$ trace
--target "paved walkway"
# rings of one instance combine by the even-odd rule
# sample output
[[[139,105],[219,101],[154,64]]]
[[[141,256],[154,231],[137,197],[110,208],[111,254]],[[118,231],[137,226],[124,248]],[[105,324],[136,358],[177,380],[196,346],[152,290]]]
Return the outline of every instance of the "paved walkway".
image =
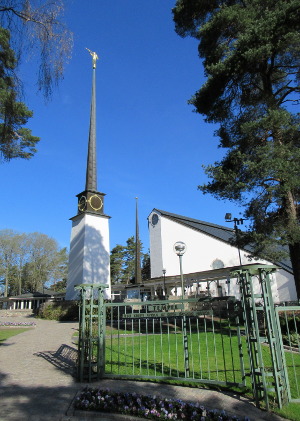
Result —
[[[36,327],[18,335],[12,337],[0,345],[0,420],[17,421],[79,421],[91,419],[105,421],[134,420],[138,418],[113,415],[97,415],[73,410],[72,402],[77,393],[87,384],[79,384],[73,377],[76,348],[72,342],[72,336],[78,327],[77,323],[59,322],[20,317],[7,317],[7,313],[0,310],[0,321],[35,321]],[[209,390],[151,383],[110,380],[105,380],[91,385],[118,391],[134,391],[141,394],[152,394],[189,401],[200,402],[208,408],[223,409],[240,417],[247,416],[254,421],[279,421],[283,419],[275,415],[259,410],[245,398]]]

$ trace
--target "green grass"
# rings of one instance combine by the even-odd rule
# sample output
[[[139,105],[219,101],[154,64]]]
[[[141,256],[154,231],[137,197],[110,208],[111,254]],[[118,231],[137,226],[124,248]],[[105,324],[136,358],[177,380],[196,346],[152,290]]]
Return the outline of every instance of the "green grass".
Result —
[[[111,340],[106,340],[106,353],[107,363],[106,368],[113,374],[150,376],[161,377],[172,377],[185,378],[185,365],[184,348],[182,334],[173,334],[167,335],[141,335],[121,336],[117,338],[112,337]],[[242,383],[242,378],[240,368],[240,362],[238,354],[238,344],[236,336],[231,338],[214,335],[211,331],[201,335],[194,334],[188,335],[188,339],[190,376],[197,380],[202,379],[210,381],[238,383]]]
[[[274,412],[275,412],[279,415],[287,419],[294,421],[300,421],[300,403],[289,403],[289,404],[285,406],[281,409],[275,409]]]
[[[251,380],[250,376],[243,377],[241,370],[241,352],[243,356],[243,367],[246,374],[250,372],[250,366],[245,335],[240,338],[240,348],[237,334],[239,329],[234,318],[223,319],[219,318],[212,318],[208,316],[197,320],[187,319],[187,344],[189,352],[189,376],[186,375],[184,346],[183,341],[183,322],[170,318],[168,322],[161,320],[147,319],[128,319],[117,321],[107,320],[107,324],[105,336],[105,353],[106,360],[105,373],[125,378],[129,376],[134,379],[186,385],[193,387],[207,387],[222,390],[227,389],[252,397],[251,386]],[[300,354],[285,352],[292,398],[300,398]],[[269,396],[270,406],[273,411],[284,417],[294,421],[300,421],[300,403],[291,403],[280,410],[275,407],[275,394],[270,392]],[[264,367],[268,373],[272,374],[272,359],[268,345],[262,345],[261,349]],[[273,388],[274,380],[272,376],[266,376],[267,388]],[[244,333],[244,326],[239,327]]]
[[[2,328],[0,330],[0,345],[2,345],[4,341],[11,337],[24,332],[27,331],[28,331],[29,328],[8,328],[10,329]]]
[[[169,333],[162,332],[158,334],[137,334],[134,328],[130,334],[124,335],[124,331],[119,331],[120,335],[116,337],[115,332],[106,336],[106,373],[122,376],[143,376],[147,380],[154,376],[157,380],[170,381],[185,385],[185,368],[184,351],[182,331],[178,329],[176,334],[173,329]],[[241,384],[243,380],[240,368],[240,356],[237,337],[235,331],[225,332],[200,331],[195,334],[193,328],[187,333],[188,340],[190,377],[194,378],[194,382],[215,383],[223,387],[232,389],[233,384]],[[300,374],[300,355],[286,352],[286,358],[292,397],[295,398],[299,397]],[[296,421],[300,421],[300,403],[291,403],[280,410],[274,407],[273,411],[286,418]],[[262,346],[262,354],[264,365],[267,371],[272,371],[272,364],[269,346]],[[241,337],[241,341],[244,357],[244,372],[249,373],[250,369],[245,337]],[[240,387],[240,392],[250,391],[250,380],[248,376],[246,387]],[[273,377],[267,377],[268,387],[272,387]],[[274,395],[270,394],[270,402],[274,401]],[[177,380],[166,380],[171,377],[177,377]]]

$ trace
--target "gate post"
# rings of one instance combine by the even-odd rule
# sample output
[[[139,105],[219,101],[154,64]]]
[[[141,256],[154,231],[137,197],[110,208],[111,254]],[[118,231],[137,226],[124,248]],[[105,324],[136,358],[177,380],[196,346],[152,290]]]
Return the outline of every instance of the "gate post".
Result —
[[[98,380],[103,376],[105,364],[105,341],[104,332],[105,320],[104,297],[103,293],[107,285],[103,284],[80,284],[74,288],[79,291],[80,295],[79,312],[79,327],[78,350],[78,361],[77,374],[79,382]]]
[[[231,273],[231,277],[237,277],[240,288],[241,296],[241,300],[244,316],[245,329],[248,353],[250,362],[250,373],[254,397],[258,408],[260,405],[260,401],[264,399],[267,410],[269,408],[269,399],[268,392],[275,391],[277,403],[280,408],[286,400],[286,374],[284,368],[283,352],[279,335],[280,331],[276,317],[270,282],[270,275],[276,271],[277,267],[272,265],[261,265],[257,264],[237,267]],[[265,365],[262,349],[262,343],[268,344],[272,363],[272,372],[269,371]],[[262,312],[266,336],[261,334],[258,315],[258,311]],[[253,283],[253,277],[257,277],[258,283],[259,291],[255,291]],[[270,389],[268,379],[273,376],[273,384],[275,386]],[[262,300],[263,307],[259,307],[255,304],[257,299]]]

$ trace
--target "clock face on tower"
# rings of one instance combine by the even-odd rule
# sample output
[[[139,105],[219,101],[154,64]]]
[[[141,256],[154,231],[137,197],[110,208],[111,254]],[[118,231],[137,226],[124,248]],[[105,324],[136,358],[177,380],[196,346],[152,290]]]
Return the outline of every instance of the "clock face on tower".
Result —
[[[94,194],[89,197],[88,202],[90,206],[94,211],[98,211],[103,207],[103,203],[102,199],[99,195],[95,194]]]
[[[78,208],[82,213],[85,209],[86,211],[86,198],[85,196],[81,196],[78,202]]]
[[[104,210],[103,201],[103,194],[101,193],[95,192],[97,191],[86,190],[78,195],[78,213],[83,213],[87,212],[99,214],[103,215],[103,208]]]

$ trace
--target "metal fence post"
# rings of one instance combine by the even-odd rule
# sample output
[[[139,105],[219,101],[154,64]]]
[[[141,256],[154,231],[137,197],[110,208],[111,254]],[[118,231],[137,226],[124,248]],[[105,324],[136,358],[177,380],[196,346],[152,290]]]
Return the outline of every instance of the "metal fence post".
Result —
[[[104,337],[105,315],[103,291],[108,286],[104,284],[82,284],[75,287],[80,293],[79,318],[78,360],[78,380],[82,382],[86,381],[99,380],[103,375],[105,363],[105,348]]]

